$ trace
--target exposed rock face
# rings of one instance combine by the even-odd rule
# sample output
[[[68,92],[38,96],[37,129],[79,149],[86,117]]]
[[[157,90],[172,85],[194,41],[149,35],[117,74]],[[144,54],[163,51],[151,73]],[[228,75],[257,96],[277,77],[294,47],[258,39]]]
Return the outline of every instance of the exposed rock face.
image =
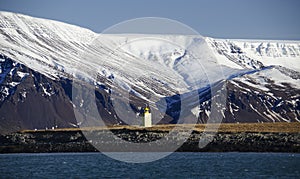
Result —
[[[278,122],[282,121],[291,122],[299,122],[300,116],[300,102],[298,94],[300,94],[300,89],[294,88],[288,84],[282,85],[277,85],[271,82],[265,86],[269,87],[267,92],[261,89],[252,87],[241,82],[233,79],[227,83],[227,92],[228,94],[224,122]]]
[[[47,77],[26,67],[26,66],[19,64],[6,57],[1,57],[5,59],[1,64],[2,68],[9,72],[1,78],[2,82],[0,87],[2,90],[0,94],[1,99],[0,104],[1,123],[0,128],[1,133],[15,131],[25,129],[35,129],[56,128],[73,127],[69,124],[76,124],[72,105],[70,101],[71,81],[67,79],[54,80]],[[17,83],[19,85],[12,86]]]
[[[199,148],[199,140],[201,137],[201,133],[197,132],[193,132],[190,137],[182,146],[178,146],[178,152],[231,152],[235,151],[242,152],[300,152],[300,137],[299,133],[256,133],[252,132],[242,133],[219,133],[213,137],[212,133],[213,141],[203,148]],[[43,132],[40,131],[36,132],[14,133],[12,134],[0,136],[0,153],[34,152],[93,152],[98,151],[85,138],[80,131],[45,131]],[[168,132],[158,131],[135,130],[120,129],[116,130],[112,130],[116,137],[128,141],[138,143],[147,143],[151,141],[156,141],[165,136]],[[126,146],[121,143],[111,143],[111,141],[103,140],[107,135],[106,131],[91,131],[91,135],[96,135],[103,146],[110,145],[115,147],[104,149],[107,152],[117,152],[121,145],[122,147],[122,151],[139,151],[139,149],[126,148]],[[175,144],[179,139],[177,135],[177,138],[170,138],[169,141]],[[165,151],[162,143],[162,147],[157,150],[161,152]]]

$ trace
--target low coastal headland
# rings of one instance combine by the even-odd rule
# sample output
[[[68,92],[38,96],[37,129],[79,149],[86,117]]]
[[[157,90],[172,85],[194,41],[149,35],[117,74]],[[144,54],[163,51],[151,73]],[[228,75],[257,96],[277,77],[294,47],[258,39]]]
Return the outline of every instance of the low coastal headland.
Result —
[[[102,148],[106,152],[139,151],[139,149],[127,148],[124,142],[149,144],[150,146],[154,144],[163,146],[159,150],[150,152],[167,152],[168,150],[163,147],[165,143],[160,144],[162,137],[167,142],[174,144],[179,143],[178,141],[183,140],[180,136],[186,136],[187,129],[192,129],[187,140],[178,146],[177,152],[291,152],[300,153],[300,123],[294,122],[292,123],[242,123],[238,124],[228,123],[224,123],[219,126],[212,124],[207,125],[203,124],[191,125],[157,125],[147,128],[143,128],[136,126],[115,126],[87,128],[71,128],[47,130],[26,130],[8,134],[0,135],[0,153],[32,153],[55,152],[95,152],[99,150],[95,147],[95,139],[97,144],[103,146]],[[211,139],[209,143],[203,147],[199,147],[199,141],[203,136],[205,130],[205,136]],[[119,140],[111,140],[107,138],[108,134],[113,134],[113,138]],[[175,135],[169,135],[172,130]],[[141,152],[147,152],[144,147]],[[89,136],[93,136],[93,142]]]

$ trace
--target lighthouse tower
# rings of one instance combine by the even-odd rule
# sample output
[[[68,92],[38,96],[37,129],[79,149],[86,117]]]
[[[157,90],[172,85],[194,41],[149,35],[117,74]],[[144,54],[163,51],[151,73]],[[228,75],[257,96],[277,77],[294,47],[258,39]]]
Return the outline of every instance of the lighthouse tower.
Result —
[[[150,111],[149,107],[146,107],[144,110],[143,125],[145,127],[152,127],[152,120]]]

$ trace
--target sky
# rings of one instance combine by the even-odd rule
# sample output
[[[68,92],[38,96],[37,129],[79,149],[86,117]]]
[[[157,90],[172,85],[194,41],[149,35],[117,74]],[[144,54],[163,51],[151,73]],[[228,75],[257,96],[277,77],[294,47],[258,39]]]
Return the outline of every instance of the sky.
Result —
[[[160,17],[172,19],[188,25],[202,35],[216,38],[239,39],[273,39],[300,40],[300,0],[180,0],[108,0],[104,1],[98,0],[28,0],[0,0],[0,11],[16,12],[32,16],[56,20],[84,27],[96,32],[100,33],[111,26],[126,20],[144,17]]]

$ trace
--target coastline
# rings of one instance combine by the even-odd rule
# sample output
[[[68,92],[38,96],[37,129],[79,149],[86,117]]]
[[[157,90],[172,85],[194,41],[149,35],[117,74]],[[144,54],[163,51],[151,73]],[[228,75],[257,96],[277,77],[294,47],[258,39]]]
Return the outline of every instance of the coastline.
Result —
[[[104,146],[109,146],[109,148],[101,148],[106,152],[139,152],[139,149],[126,148],[122,142],[123,141],[148,144],[155,142],[164,137],[176,126],[174,125],[158,125],[150,128],[142,128],[131,126],[113,126],[106,128],[90,128],[80,129],[76,128],[68,129],[40,130],[27,130],[4,135],[0,135],[0,153],[40,153],[63,152],[96,152],[98,151],[85,136],[88,134],[92,135],[102,142]],[[247,124],[222,124],[216,134],[212,131],[207,131],[206,135],[213,138],[211,142],[203,148],[199,148],[199,141],[202,137],[202,133],[205,127],[205,124],[197,124],[188,138],[175,152],[285,152],[300,153],[300,123],[251,123]],[[103,140],[103,137],[107,136],[108,132],[112,132],[121,142],[114,143],[111,141]],[[177,135],[168,139],[167,142],[176,143],[180,138],[180,132]],[[170,152],[162,146],[158,151],[148,151],[151,152]],[[182,131],[189,126],[185,125],[178,126],[182,128]],[[122,151],[119,151],[121,145]],[[140,152],[148,152],[144,150]]]

